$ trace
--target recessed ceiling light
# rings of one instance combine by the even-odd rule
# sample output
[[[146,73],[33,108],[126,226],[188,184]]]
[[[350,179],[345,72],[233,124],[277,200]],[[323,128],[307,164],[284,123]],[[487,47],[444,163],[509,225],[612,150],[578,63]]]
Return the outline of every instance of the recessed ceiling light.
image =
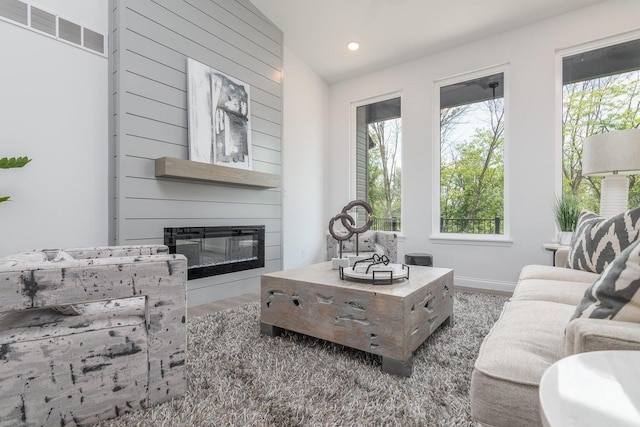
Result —
[[[360,46],[358,42],[352,41],[347,44],[347,48],[352,51],[354,51],[358,50]]]

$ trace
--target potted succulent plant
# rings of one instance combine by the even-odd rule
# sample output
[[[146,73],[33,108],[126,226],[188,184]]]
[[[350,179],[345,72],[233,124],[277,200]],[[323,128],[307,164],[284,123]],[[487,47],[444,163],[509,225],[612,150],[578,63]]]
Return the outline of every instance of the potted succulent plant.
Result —
[[[15,157],[9,158],[5,157],[0,159],[0,169],[20,168],[24,166],[32,160],[27,157]],[[0,196],[0,203],[8,201],[10,198],[10,196]]]
[[[569,245],[571,241],[572,235],[576,228],[578,217],[581,211],[580,204],[578,198],[571,194],[563,194],[561,197],[557,197],[555,202],[554,209],[557,224],[560,230],[559,243],[563,245]]]

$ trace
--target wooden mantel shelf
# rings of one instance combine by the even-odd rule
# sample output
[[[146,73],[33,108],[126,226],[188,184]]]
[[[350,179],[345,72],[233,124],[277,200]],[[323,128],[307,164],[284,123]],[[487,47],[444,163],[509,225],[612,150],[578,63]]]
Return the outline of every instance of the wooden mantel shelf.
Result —
[[[155,160],[155,176],[158,178],[169,178],[191,180],[204,182],[229,184],[260,188],[275,188],[280,187],[280,176],[266,173],[243,169],[215,165],[199,162],[169,157],[163,157]]]

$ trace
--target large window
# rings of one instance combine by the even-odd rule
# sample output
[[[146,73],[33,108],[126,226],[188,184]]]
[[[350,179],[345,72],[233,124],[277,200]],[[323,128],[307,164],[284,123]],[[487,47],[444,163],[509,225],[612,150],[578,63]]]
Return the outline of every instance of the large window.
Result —
[[[440,233],[491,234],[504,235],[504,131],[505,119],[504,96],[504,73],[496,73],[440,87]]]
[[[372,206],[374,219],[372,229],[398,231],[401,227],[401,147],[402,143],[401,120],[401,97],[390,99],[361,106],[356,108],[356,195],[358,199],[367,201]]]
[[[640,39],[563,57],[563,153],[562,166],[564,194],[572,194],[578,198],[582,207],[599,212],[601,177],[588,177],[582,175],[582,141],[589,136],[609,131],[640,127]],[[630,175],[629,206],[640,206],[640,175]]]

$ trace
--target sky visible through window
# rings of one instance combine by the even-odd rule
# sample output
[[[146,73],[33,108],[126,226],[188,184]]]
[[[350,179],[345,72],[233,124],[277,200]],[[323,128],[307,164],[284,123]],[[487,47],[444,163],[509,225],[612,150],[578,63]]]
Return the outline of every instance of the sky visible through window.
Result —
[[[489,234],[504,234],[504,164],[503,160],[504,142],[504,100],[502,96],[493,98],[484,96],[482,101],[467,103],[441,109],[440,210],[440,232],[447,233]]]
[[[451,128],[450,132],[442,142],[441,162],[450,163],[455,162],[460,156],[460,147],[472,139],[477,130],[485,128],[488,126],[487,110],[485,105],[485,101],[467,105],[464,112],[456,123],[456,125]]]

